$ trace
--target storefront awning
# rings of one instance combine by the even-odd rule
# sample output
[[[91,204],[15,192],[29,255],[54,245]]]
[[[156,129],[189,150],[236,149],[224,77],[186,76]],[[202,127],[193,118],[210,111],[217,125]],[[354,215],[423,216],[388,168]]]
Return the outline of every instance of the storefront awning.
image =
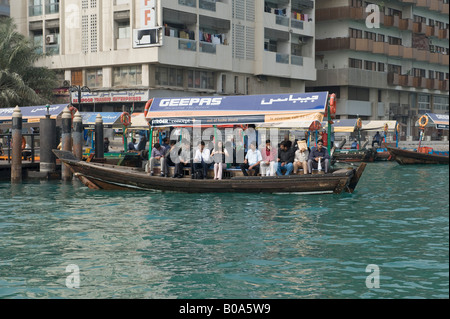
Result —
[[[375,131],[384,132],[385,125],[387,124],[388,126],[388,131],[393,133],[396,129],[398,121],[391,121],[375,120],[371,120],[369,121],[362,121],[362,126],[361,131]]]
[[[424,115],[428,116],[429,121],[426,127],[433,127],[437,129],[440,129],[449,130],[449,116],[450,115],[446,114],[427,113]],[[418,120],[417,122],[416,120],[415,126],[419,126]]]
[[[47,105],[37,106],[20,107],[22,115],[23,121],[26,123],[39,123],[40,119],[44,118],[47,114]],[[0,108],[0,123],[11,122],[13,113],[15,108]],[[57,118],[63,112],[64,108],[68,106],[68,104],[59,104],[57,105],[50,105],[48,109],[51,118]]]
[[[83,126],[87,126],[91,128],[94,128],[96,119],[98,114],[100,114],[102,118],[104,127],[108,128],[117,127],[121,126],[120,117],[122,113],[123,112],[80,112],[82,119]]]

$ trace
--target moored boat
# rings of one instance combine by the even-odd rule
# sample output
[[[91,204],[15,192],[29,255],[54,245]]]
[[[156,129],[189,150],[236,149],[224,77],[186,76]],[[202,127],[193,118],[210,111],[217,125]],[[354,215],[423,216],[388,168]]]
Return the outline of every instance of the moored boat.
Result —
[[[168,178],[151,176],[140,168],[117,166],[100,163],[90,163],[79,160],[71,153],[67,151],[54,150],[55,155],[60,159],[63,164],[69,167],[74,174],[83,184],[92,189],[117,190],[145,190],[168,191],[191,193],[290,193],[317,194],[339,194],[344,192],[353,193],[367,164],[361,163],[357,168],[341,169],[325,174],[313,174],[265,177],[255,176],[244,177],[232,175],[228,178],[220,180],[206,179],[198,180],[187,177],[183,178]]]
[[[415,164],[449,164],[449,152],[436,152],[429,148],[419,148],[418,151],[414,150],[408,150],[391,147],[388,146],[387,148],[390,154],[391,154],[395,161],[402,165]]]

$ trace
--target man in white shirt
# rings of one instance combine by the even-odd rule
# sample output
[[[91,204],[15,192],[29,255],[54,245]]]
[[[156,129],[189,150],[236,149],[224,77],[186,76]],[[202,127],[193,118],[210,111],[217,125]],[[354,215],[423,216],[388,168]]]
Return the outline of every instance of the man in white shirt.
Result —
[[[248,176],[248,174],[247,170],[254,170],[255,172],[255,176],[259,174],[260,166],[260,164],[262,160],[262,156],[260,151],[256,149],[255,141],[250,144],[250,148],[247,153],[245,157],[244,163],[240,165],[240,167],[244,175],[244,176]]]
[[[196,151],[193,161],[194,170],[190,173],[192,173],[192,178],[193,178],[195,170],[200,169],[204,170],[203,171],[203,178],[207,178],[208,167],[210,163],[210,151],[207,147],[206,149],[204,141],[201,141],[197,150]]]

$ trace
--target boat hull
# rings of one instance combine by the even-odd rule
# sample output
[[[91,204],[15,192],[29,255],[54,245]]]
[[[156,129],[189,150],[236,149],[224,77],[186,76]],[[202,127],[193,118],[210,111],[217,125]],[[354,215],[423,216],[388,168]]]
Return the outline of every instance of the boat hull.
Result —
[[[152,176],[137,168],[121,167],[98,163],[88,163],[64,156],[61,151],[54,152],[67,167],[87,186],[92,189],[118,190],[127,189],[144,190],[171,191],[189,193],[294,193],[319,194],[353,192],[365,168],[365,164],[355,169],[343,169],[333,173],[327,174],[297,175],[266,177],[253,176],[245,177],[234,177],[229,179],[215,180],[209,179],[199,180],[187,178],[168,178]]]
[[[405,150],[397,148],[388,147],[388,151],[397,162],[402,165],[423,164],[444,164],[449,165],[449,156],[436,155],[432,154],[415,152],[416,151]]]

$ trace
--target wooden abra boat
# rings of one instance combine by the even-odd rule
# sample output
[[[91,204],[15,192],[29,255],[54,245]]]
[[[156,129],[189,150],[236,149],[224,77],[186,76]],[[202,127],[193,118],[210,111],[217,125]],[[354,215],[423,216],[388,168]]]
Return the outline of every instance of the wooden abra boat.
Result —
[[[449,164],[449,152],[437,152],[440,154],[437,154],[431,150],[427,148],[424,150],[428,152],[420,152],[408,150],[401,149],[387,146],[388,151],[397,162],[402,165],[413,164]]]
[[[360,150],[354,149],[336,149],[333,155],[334,159],[338,162],[373,162],[377,156],[377,152],[373,149],[367,149],[365,148]]]
[[[149,190],[170,191],[190,193],[290,193],[323,194],[332,193],[339,194],[343,192],[353,193],[366,166],[365,162],[356,168],[341,169],[328,174],[296,175],[267,177],[252,176],[246,177],[235,176],[220,180],[205,179],[201,180],[192,179],[188,177],[182,178],[168,178],[151,176],[139,168],[125,167],[99,163],[88,163],[77,159],[72,153],[65,151],[53,150],[57,157],[88,187],[92,189],[119,190],[131,189],[142,190]]]

